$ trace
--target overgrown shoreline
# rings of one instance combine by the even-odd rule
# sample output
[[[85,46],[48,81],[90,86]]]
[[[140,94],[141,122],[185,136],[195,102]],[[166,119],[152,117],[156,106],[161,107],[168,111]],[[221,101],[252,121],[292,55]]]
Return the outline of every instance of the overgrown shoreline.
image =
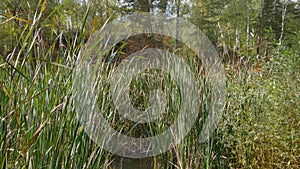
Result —
[[[9,5],[1,5],[0,31],[1,38],[0,77],[0,168],[110,168],[115,156],[104,150],[92,141],[84,132],[84,127],[77,120],[72,99],[72,76],[77,60],[82,53],[86,39],[90,36],[89,31],[95,31],[101,28],[108,17],[116,18],[112,11],[127,12],[109,4],[99,4],[98,0],[94,2],[102,10],[83,5],[80,9],[80,4],[69,1],[55,5],[41,0],[29,6],[24,7],[23,15],[28,8],[27,15],[16,16]],[[224,30],[215,36],[209,28],[201,27],[201,23],[194,23],[205,31],[215,44],[221,44],[231,50],[235,50],[239,57],[247,58],[242,62],[233,64],[229,61],[224,63],[227,79],[227,97],[225,110],[217,128],[210,139],[204,143],[199,143],[198,139],[202,130],[203,122],[200,117],[187,137],[177,146],[167,152],[152,158],[151,168],[299,168],[300,164],[300,71],[300,52],[299,48],[300,36],[299,28],[287,24],[285,29],[290,31],[280,45],[277,41],[275,30],[280,34],[281,29],[265,29],[263,35],[253,31],[253,39],[247,37],[252,34],[240,34],[240,49],[234,41],[220,40],[221,35],[225,36]],[[146,129],[154,126],[143,126],[132,134],[148,134],[161,132],[166,124],[159,122],[153,132]],[[75,16],[72,5],[79,11],[81,9],[80,17],[76,16],[77,20],[70,24],[63,13],[71,13],[71,17]],[[267,56],[263,50],[257,53],[256,36],[264,37],[260,45],[268,48]],[[191,53],[187,58],[193,69],[198,70],[199,65],[198,60],[194,60]],[[177,42],[173,39],[166,40],[162,37],[163,43],[175,46]],[[68,35],[69,28],[72,24],[77,27],[75,34]],[[193,12],[197,13],[203,3],[199,1],[193,8]],[[241,22],[247,17],[257,18],[257,14],[250,13],[242,16]],[[213,19],[201,22],[206,26],[216,24]],[[131,131],[130,126],[123,124],[124,128],[119,124],[120,130]],[[145,87],[145,83],[136,82],[137,88],[141,89]],[[195,15],[191,15],[190,21],[201,21]],[[97,10],[104,11],[100,18],[96,19]],[[255,12],[260,10],[255,3],[251,3]],[[237,23],[230,20],[226,23],[239,27]],[[187,48],[183,46],[182,53],[189,53]],[[201,115],[208,110],[202,105]],[[137,100],[137,105],[143,105],[143,101]],[[221,16],[211,12],[217,19]],[[256,25],[249,21],[250,26]],[[224,57],[230,57],[225,52]],[[203,13],[206,17],[210,13]],[[227,28],[230,35],[231,28]],[[235,31],[231,36],[235,38]],[[218,5],[211,2],[207,4]],[[297,21],[293,16],[288,16]],[[201,77],[201,71],[197,76]],[[128,47],[126,52],[131,51]]]

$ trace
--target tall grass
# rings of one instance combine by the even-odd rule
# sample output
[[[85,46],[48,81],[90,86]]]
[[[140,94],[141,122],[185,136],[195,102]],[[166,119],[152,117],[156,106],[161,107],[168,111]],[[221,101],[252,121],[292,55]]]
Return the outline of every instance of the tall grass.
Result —
[[[111,162],[116,158],[91,141],[84,131],[82,126],[76,118],[71,98],[72,76],[76,62],[84,43],[83,35],[88,11],[81,23],[82,28],[74,37],[64,39],[67,43],[55,50],[56,43],[59,39],[64,38],[63,34],[57,34],[54,28],[47,25],[45,20],[40,20],[44,6],[43,1],[40,1],[33,23],[27,23],[23,29],[19,29],[10,21],[3,23],[9,35],[7,48],[13,48],[0,58],[0,141],[0,168],[112,168]],[[202,130],[203,115],[209,111],[205,105],[207,100],[202,100],[202,105],[199,111],[200,116],[190,133],[181,143],[167,152],[152,158],[151,168],[291,168],[299,168],[300,154],[300,121],[300,105],[299,94],[300,68],[299,51],[280,46],[273,51],[270,62],[262,62],[259,69],[248,67],[237,70],[230,65],[226,67],[228,79],[228,95],[225,109],[219,127],[205,143],[199,143],[198,139]],[[119,130],[136,136],[143,135],[150,136],[161,132],[167,127],[166,123],[149,124],[138,126],[127,123],[120,124],[118,120],[114,122]],[[136,106],[145,107],[147,103],[145,99],[149,85],[149,79],[144,80],[136,78],[133,85],[137,92],[132,94]],[[194,70],[200,70],[198,62],[191,57],[184,58]],[[198,72],[198,84],[206,84],[202,72]],[[50,29],[51,34],[45,40],[42,32],[46,29]],[[168,120],[175,119],[177,114],[167,114]],[[210,92],[209,88],[200,93],[207,96]],[[46,41],[51,42],[49,46],[42,42]],[[49,15],[55,15],[55,11]]]
[[[71,39],[66,39],[67,43],[58,49],[55,49],[56,42],[62,37],[62,34],[56,34],[55,30],[48,26],[43,24],[47,20],[40,20],[43,12],[44,5],[41,0],[34,19],[32,20],[36,22],[26,24],[25,29],[15,30],[19,28],[9,26],[10,22],[6,25],[12,35],[11,42],[14,46],[13,50],[6,56],[1,57],[0,77],[1,87],[0,93],[1,101],[1,131],[0,135],[1,143],[1,155],[0,153],[1,168],[104,168],[108,166],[109,158],[104,158],[105,152],[96,145],[85,135],[79,122],[76,120],[71,100],[71,89],[72,81],[71,76],[76,59],[82,42],[82,31],[78,32],[78,36]],[[44,39],[42,32],[50,28],[50,35],[47,36],[48,39]],[[50,46],[43,43],[47,41]]]
[[[231,78],[228,86],[229,94],[227,108],[223,120],[219,129],[222,134],[221,142],[223,143],[227,155],[226,157],[229,165],[233,168],[299,168],[300,153],[299,150],[300,133],[297,131],[300,125],[299,102],[299,86],[300,82],[299,75],[299,50],[290,49],[283,46],[278,46],[274,51],[269,62],[260,64],[260,68],[239,72],[236,76]]]

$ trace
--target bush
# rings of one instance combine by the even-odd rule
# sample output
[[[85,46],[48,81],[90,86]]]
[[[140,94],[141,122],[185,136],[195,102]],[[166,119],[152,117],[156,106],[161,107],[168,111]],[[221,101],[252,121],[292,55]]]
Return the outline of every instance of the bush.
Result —
[[[229,90],[228,103],[224,117],[219,130],[222,134],[222,142],[226,147],[225,151],[227,154],[226,158],[230,166],[234,168],[298,168],[300,159],[300,133],[296,130],[300,128],[300,116],[299,112],[300,108],[299,92],[300,78],[300,60],[296,50],[291,49],[279,46],[274,51],[269,61],[261,63],[261,71],[257,71],[251,68],[246,71],[239,72],[236,78],[229,80]]]

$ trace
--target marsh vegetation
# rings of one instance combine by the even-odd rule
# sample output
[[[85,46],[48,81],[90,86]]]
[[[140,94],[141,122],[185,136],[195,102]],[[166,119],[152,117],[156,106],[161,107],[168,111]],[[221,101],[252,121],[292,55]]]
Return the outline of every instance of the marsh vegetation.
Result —
[[[270,0],[252,1],[236,0],[230,1],[212,0],[170,1],[166,0],[154,1],[150,5],[148,0],[131,1],[95,0],[87,1],[67,0],[63,1],[31,0],[22,1],[12,0],[5,0],[0,3],[0,152],[0,168],[118,168],[123,159],[107,152],[89,138],[84,132],[84,128],[77,119],[72,100],[72,75],[78,60],[90,35],[100,29],[106,22],[131,13],[141,11],[145,12],[166,13],[171,16],[184,17],[204,32],[218,51],[223,62],[226,75],[227,94],[226,105],[218,126],[205,143],[199,143],[203,122],[208,111],[206,99],[202,99],[199,111],[199,118],[188,135],[176,146],[164,153],[137,163],[132,159],[124,159],[125,162],[146,165],[157,168],[300,168],[300,54],[300,2],[287,0],[283,1]],[[141,35],[126,40],[115,49],[117,59],[103,59],[107,64],[116,62],[135,50],[138,42],[140,49],[158,46],[183,55],[185,60],[194,72],[199,84],[206,84],[205,73],[201,68],[201,63],[188,48],[170,37],[155,35],[147,37]],[[177,114],[168,113],[166,122],[145,124],[137,126],[128,121],[120,122],[117,117],[111,120],[112,124],[118,130],[137,137],[153,135],[163,131]],[[146,80],[135,78],[132,83],[132,99],[135,106],[144,109],[148,104],[146,100],[149,80],[145,74]],[[201,90],[202,96],[208,96],[210,91],[208,87]],[[112,70],[115,64],[110,64]]]

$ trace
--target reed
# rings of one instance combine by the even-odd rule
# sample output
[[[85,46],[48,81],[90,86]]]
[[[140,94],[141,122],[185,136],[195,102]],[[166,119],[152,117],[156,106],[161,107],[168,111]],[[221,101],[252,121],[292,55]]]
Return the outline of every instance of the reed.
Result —
[[[44,8],[43,1],[40,0],[33,23],[29,23],[22,29],[14,26],[11,22],[3,23],[10,36],[7,48],[12,48],[11,52],[4,56],[0,57],[0,141],[0,168],[111,168],[115,156],[109,153],[90,140],[83,130],[84,128],[75,117],[75,114],[71,90],[73,81],[72,74],[84,44],[84,30],[88,11],[81,22],[81,28],[74,37],[65,39],[65,44],[59,48],[55,48],[58,39],[63,38],[61,34],[56,33],[47,20],[39,20]],[[286,168],[299,168],[300,154],[300,134],[298,130],[300,126],[300,114],[299,85],[300,69],[299,50],[280,46],[272,52],[271,60],[267,62],[259,62],[260,70],[251,67],[250,60],[247,67],[239,69],[226,65],[228,93],[225,110],[219,126],[205,143],[198,142],[204,121],[209,110],[206,106],[210,100],[205,98],[210,94],[210,89],[205,87],[207,82],[201,71],[201,66],[195,56],[185,48],[176,52],[182,52],[184,59],[196,74],[197,83],[201,86],[201,107],[199,111],[199,118],[189,134],[177,146],[166,152],[149,159],[152,168]],[[132,136],[154,136],[164,131],[173,121],[177,117],[176,108],[180,101],[180,94],[178,93],[170,97],[175,109],[164,114],[165,120],[141,125],[136,125],[129,121],[122,121],[108,108],[106,114],[115,129]],[[162,83],[146,75],[142,78],[135,78],[131,84],[133,91],[131,95],[136,107],[143,109],[147,107],[147,95],[151,89],[151,84],[164,89],[166,84],[174,91],[176,87],[176,83],[164,73],[162,76],[167,83]],[[51,29],[47,40],[50,44],[45,44],[42,33],[44,29]],[[102,92],[99,98],[98,103],[111,105]],[[60,8],[56,8],[50,15],[54,15]],[[103,92],[110,92],[108,87]],[[56,55],[55,60],[52,55]]]

